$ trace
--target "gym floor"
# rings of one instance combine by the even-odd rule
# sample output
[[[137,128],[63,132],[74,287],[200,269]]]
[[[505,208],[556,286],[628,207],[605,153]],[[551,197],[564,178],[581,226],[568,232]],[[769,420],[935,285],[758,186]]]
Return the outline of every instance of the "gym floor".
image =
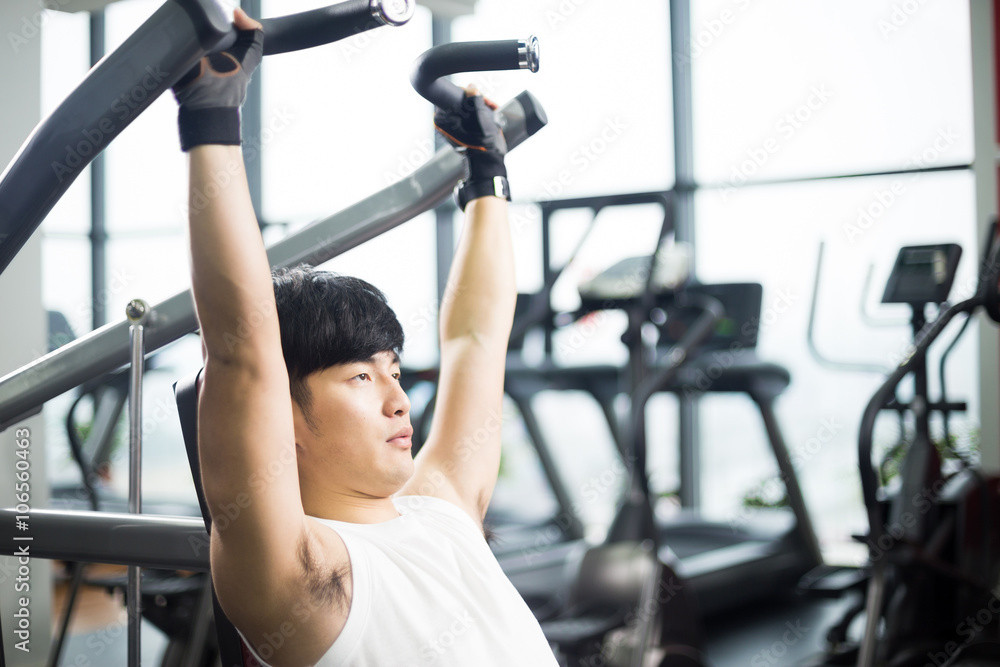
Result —
[[[707,619],[705,624],[708,664],[714,667],[782,667],[801,664],[825,651],[825,637],[828,629],[839,621],[852,600],[791,598],[745,608]]]
[[[65,642],[59,667],[125,667],[127,663],[127,616],[122,592],[109,593],[107,589],[94,586],[82,585],[77,596],[76,605]],[[141,633],[143,663],[151,665],[158,664],[167,640],[161,631],[143,619]],[[52,621],[53,632],[58,632],[68,595],[69,578],[64,569],[60,569],[61,563],[52,563],[57,580],[54,585]],[[84,576],[92,578],[126,575],[127,567],[102,564],[87,564]]]

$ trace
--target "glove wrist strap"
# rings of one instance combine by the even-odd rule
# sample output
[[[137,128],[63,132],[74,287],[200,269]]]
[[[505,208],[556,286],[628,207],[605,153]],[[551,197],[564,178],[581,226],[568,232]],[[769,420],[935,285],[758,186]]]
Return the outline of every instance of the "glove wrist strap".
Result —
[[[487,180],[470,180],[461,182],[457,187],[455,193],[456,201],[459,208],[464,211],[469,201],[486,196],[494,196],[504,198],[509,202],[511,199],[510,188],[506,177],[499,175]]]
[[[221,107],[194,109],[187,109],[181,105],[178,114],[178,120],[181,148],[185,153],[195,146],[207,144],[241,145],[240,111],[238,107]]]

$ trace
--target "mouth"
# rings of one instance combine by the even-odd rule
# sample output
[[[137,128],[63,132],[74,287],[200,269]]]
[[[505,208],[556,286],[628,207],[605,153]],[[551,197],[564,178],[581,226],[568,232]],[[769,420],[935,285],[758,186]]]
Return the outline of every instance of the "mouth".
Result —
[[[411,438],[413,431],[412,427],[408,426],[390,437],[387,442],[395,446],[405,449],[411,448],[412,444]]]

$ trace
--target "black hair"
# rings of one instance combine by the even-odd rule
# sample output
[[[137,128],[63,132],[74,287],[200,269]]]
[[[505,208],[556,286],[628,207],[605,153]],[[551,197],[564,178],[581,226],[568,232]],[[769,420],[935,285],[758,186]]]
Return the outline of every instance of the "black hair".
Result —
[[[303,410],[310,427],[315,427],[310,412],[312,397],[305,380],[308,375],[335,365],[364,361],[381,352],[389,351],[398,355],[403,349],[404,337],[402,327],[382,292],[364,280],[315,269],[306,263],[295,267],[275,270],[272,274],[283,354],[289,377],[291,396]]]

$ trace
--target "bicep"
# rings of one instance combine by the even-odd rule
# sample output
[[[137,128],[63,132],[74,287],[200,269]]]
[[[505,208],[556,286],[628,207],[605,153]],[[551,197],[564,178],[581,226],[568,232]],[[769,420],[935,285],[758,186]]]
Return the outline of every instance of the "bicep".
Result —
[[[290,399],[284,367],[264,362],[254,367],[213,363],[210,359],[205,368],[199,396],[198,444],[202,483],[207,506],[220,540],[231,550],[257,554],[264,560],[274,561],[280,559],[280,552],[297,539],[304,514],[300,494]]]

